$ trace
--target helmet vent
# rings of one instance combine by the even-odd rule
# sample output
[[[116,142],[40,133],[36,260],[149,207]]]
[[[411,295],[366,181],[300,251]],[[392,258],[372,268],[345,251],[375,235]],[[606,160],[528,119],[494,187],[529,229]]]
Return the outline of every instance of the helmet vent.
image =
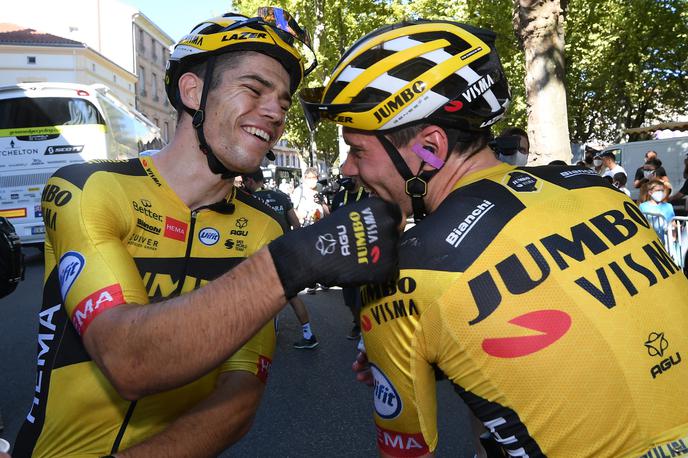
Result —
[[[376,104],[390,96],[390,93],[373,87],[367,87],[356,96],[353,99],[351,103],[371,103]]]
[[[416,58],[396,67],[388,72],[389,75],[409,82],[415,79],[422,74],[435,66],[435,64],[423,58]]]
[[[380,47],[375,47],[377,48],[372,48],[354,59],[349,65],[351,67],[363,69],[367,69],[367,68],[391,55],[395,54],[397,52],[394,50],[390,50],[384,49]]]

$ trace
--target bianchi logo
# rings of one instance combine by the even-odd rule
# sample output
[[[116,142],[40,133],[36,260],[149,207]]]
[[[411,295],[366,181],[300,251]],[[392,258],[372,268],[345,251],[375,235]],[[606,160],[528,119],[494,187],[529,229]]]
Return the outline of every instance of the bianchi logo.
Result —
[[[648,339],[644,344],[650,356],[657,356],[662,357],[665,351],[668,347],[668,342],[664,336],[663,332],[658,333],[654,332],[651,332],[648,337]]]
[[[328,255],[334,253],[336,244],[336,242],[332,234],[328,233],[329,234],[320,235],[316,244],[316,248],[322,256]]]
[[[161,233],[161,228],[157,227],[153,225],[149,224],[140,218],[137,218],[137,226],[145,231],[158,235]]]
[[[458,247],[458,246],[483,216],[484,216],[496,206],[493,203],[487,200],[482,200],[484,201],[477,206],[466,216],[462,222],[449,233],[445,239],[445,241],[454,247]]]

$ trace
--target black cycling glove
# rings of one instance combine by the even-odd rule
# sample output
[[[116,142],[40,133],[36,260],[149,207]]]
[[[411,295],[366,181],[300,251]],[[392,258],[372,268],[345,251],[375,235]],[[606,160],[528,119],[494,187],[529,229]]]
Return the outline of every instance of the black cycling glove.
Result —
[[[314,224],[291,232],[275,240],[268,246],[287,298],[295,297],[303,288],[319,283],[328,286],[355,286],[367,283],[377,283],[394,279],[398,271],[398,250],[397,243],[400,236],[399,228],[401,216],[398,206],[387,203],[378,198],[369,198],[347,206]]]

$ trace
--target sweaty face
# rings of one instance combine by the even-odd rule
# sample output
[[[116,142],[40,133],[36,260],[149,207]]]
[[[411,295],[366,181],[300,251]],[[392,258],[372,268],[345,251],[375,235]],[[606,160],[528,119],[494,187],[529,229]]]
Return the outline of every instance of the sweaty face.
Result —
[[[277,141],[283,133],[286,113],[291,103],[291,97],[289,93],[289,75],[282,65],[276,60],[263,54],[252,52],[242,58],[235,67],[224,70],[219,86],[209,92],[206,107],[206,121],[204,125],[204,131],[207,141],[220,161],[230,169],[241,172],[249,172],[257,169],[266,153]]]
[[[405,194],[404,181],[397,171],[383,147],[374,134],[344,128],[343,134],[344,140],[350,147],[347,158],[341,169],[342,174],[359,180],[370,191],[384,200],[390,202],[394,202],[400,205],[404,214],[408,215],[412,214],[410,197]]]

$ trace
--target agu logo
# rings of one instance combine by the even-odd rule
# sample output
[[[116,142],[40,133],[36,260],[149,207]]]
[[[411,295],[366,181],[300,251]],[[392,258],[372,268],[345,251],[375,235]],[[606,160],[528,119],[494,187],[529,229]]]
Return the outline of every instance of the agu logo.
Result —
[[[651,332],[649,335],[647,340],[644,344],[650,356],[663,358],[669,346],[668,342],[664,335],[664,332]],[[673,355],[669,355],[657,364],[651,367],[650,372],[653,379],[667,371],[682,362],[680,352],[677,352]]]
[[[220,236],[219,231],[211,227],[207,227],[202,229],[199,233],[198,237],[201,242],[202,243],[207,246],[212,246],[216,244],[219,240]]]
[[[74,282],[79,276],[85,265],[85,259],[81,253],[73,251],[68,251],[60,259],[58,270],[58,275],[62,298],[64,300]]]
[[[336,245],[336,242],[332,234],[328,233],[323,235],[320,235],[316,243],[316,248],[322,256],[334,253]]]
[[[402,409],[402,401],[397,391],[390,380],[387,377],[378,367],[371,363],[370,365],[374,379],[374,387],[373,391],[374,397],[374,405],[376,413],[383,419],[392,419],[397,417],[400,413]]]

